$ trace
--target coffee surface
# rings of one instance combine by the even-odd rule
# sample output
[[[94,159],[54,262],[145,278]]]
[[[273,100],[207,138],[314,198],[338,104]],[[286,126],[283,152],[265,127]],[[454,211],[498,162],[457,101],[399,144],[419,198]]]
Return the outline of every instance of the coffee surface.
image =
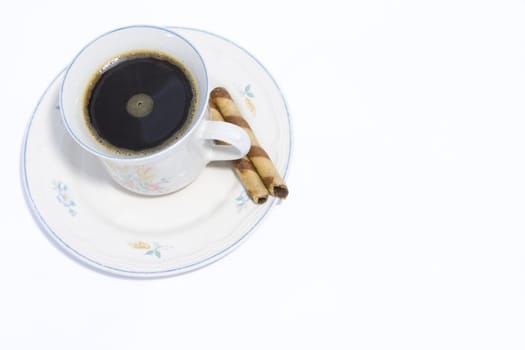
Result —
[[[183,67],[173,60],[161,55],[152,53],[136,53],[118,58],[117,62],[108,66],[96,77],[88,94],[87,108],[88,122],[95,135],[101,142],[109,147],[134,151],[143,151],[157,147],[181,134],[188,125],[193,113],[194,105],[194,88]]]

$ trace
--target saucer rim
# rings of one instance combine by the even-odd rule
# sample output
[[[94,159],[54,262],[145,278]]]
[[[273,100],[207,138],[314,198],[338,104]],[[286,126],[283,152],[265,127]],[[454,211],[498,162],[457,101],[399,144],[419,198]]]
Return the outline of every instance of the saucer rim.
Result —
[[[52,80],[41,95],[33,111],[25,129],[21,157],[21,177],[24,195],[32,216],[38,225],[57,248],[66,253],[65,255],[91,269],[114,276],[134,278],[159,278],[183,274],[199,269],[219,260],[229,254],[249,237],[267,215],[271,208],[279,202],[278,198],[273,198],[259,218],[236,240],[220,251],[199,261],[186,265],[159,271],[133,271],[107,265],[93,259],[77,251],[63,240],[60,235],[53,231],[45,220],[33,199],[29,184],[27,168],[27,152],[29,136],[33,122],[42,102],[58,79],[66,73],[67,65]],[[281,97],[287,117],[289,143],[287,159],[282,175],[285,180],[292,160],[293,148],[293,131],[292,122],[287,102],[281,88],[266,67],[254,56],[243,47],[229,39],[206,30],[188,27],[162,26],[170,30],[183,30],[199,32],[218,38],[238,48],[253,60],[266,74],[270,79]]]

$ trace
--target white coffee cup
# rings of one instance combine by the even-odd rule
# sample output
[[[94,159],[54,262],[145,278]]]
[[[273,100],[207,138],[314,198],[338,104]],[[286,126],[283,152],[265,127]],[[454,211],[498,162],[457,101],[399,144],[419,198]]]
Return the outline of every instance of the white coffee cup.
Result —
[[[67,69],[60,91],[59,101],[63,124],[74,140],[87,151],[101,159],[111,177],[119,184],[131,191],[146,195],[161,195],[179,190],[194,181],[210,161],[239,159],[249,151],[250,141],[245,131],[231,123],[210,121],[208,107],[209,90],[206,66],[198,51],[185,39],[176,33],[165,28],[150,26],[131,26],[114,30],[98,37],[83,48]],[[133,51],[151,51],[160,52],[177,60],[190,72],[196,85],[197,99],[195,111],[192,121],[181,136],[172,143],[151,153],[139,154],[122,154],[105,146],[94,136],[87,123],[85,103],[87,89],[94,76],[102,67],[120,55]],[[213,140],[223,141],[229,145],[218,145]]]

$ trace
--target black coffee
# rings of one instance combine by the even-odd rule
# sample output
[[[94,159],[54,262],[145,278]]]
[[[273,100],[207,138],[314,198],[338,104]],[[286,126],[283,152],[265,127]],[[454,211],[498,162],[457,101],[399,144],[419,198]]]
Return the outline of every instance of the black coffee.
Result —
[[[164,144],[174,139],[183,132],[191,120],[194,108],[194,86],[183,66],[174,60],[161,54],[150,52],[141,52],[122,56],[114,60],[95,77],[87,94],[87,115],[89,123],[99,141],[111,148],[115,147],[117,152],[136,151],[144,151]]]

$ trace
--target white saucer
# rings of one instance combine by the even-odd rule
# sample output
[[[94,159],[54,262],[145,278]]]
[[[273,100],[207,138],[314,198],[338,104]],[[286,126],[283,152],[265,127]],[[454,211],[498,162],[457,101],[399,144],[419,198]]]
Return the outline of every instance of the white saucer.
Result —
[[[99,161],[78,147],[63,128],[58,107],[58,89],[63,76],[63,71],[48,87],[37,106],[27,128],[22,155],[22,177],[29,205],[41,227],[65,252],[94,268],[114,274],[132,277],[158,277],[184,273],[210,264],[229,253],[249,236],[276,202],[273,197],[264,205],[253,205],[228,163],[211,163],[193,184],[176,193],[160,197],[144,197],[130,193],[112,182]],[[290,120],[284,98],[274,80],[262,65],[245,50],[228,40],[211,33],[187,28],[171,28],[191,41],[201,53],[209,69],[210,87],[225,86],[230,92],[280,172],[285,176],[288,168],[292,141]]]

